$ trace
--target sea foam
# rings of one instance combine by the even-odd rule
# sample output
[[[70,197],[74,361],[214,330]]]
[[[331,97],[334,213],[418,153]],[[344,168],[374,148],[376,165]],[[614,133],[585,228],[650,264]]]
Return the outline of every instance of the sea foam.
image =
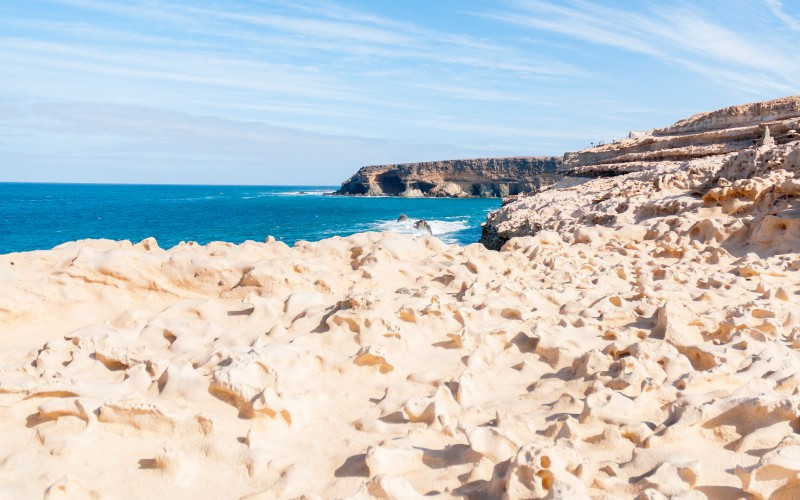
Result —
[[[426,220],[431,229],[432,234],[447,242],[456,242],[455,233],[468,229],[470,227],[467,219],[453,219],[449,220],[439,219],[441,220],[434,219],[430,220]],[[415,228],[414,225],[419,219],[409,218],[403,221],[391,220],[383,220],[374,222],[371,226],[370,230],[394,232],[404,234],[428,234],[426,230]]]

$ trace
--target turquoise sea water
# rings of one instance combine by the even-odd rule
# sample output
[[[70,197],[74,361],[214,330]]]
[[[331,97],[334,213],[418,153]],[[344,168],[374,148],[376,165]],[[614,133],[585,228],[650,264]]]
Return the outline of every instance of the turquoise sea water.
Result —
[[[126,239],[136,242],[152,235],[164,249],[183,241],[205,243],[218,240],[238,243],[248,240],[263,241],[269,234],[290,245],[299,240],[315,241],[337,235],[343,236],[364,231],[391,231],[415,233],[411,221],[422,218],[429,222],[435,235],[447,242],[466,244],[476,242],[480,236],[480,226],[488,212],[500,206],[500,199],[412,199],[388,197],[354,197],[322,196],[337,188],[332,186],[201,186],[50,184],[0,183],[0,253],[47,249],[67,241],[88,238]],[[395,222],[402,213],[411,219],[404,223]]]

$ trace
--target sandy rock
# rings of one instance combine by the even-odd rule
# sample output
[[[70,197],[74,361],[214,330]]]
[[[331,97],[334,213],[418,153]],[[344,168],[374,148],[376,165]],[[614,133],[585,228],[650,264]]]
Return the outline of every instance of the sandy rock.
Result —
[[[798,466],[800,457],[800,441],[792,435],[761,457],[754,466],[737,468],[736,473],[742,482],[743,490],[753,495],[758,499],[777,498],[791,498],[800,495],[800,467]]]
[[[581,479],[577,477],[581,463],[580,457],[566,441],[561,441],[556,445],[543,446],[532,443],[522,446],[516,453],[505,474],[492,478],[494,492],[503,492],[503,497],[511,499],[538,498],[589,498],[587,490]]]
[[[394,370],[394,366],[387,361],[387,353],[385,349],[379,346],[364,346],[357,352],[353,361],[357,366],[376,366],[379,368],[380,372],[385,374]]]
[[[96,492],[88,489],[84,486],[83,482],[72,476],[68,475],[59,479],[45,490],[43,497],[46,500],[74,499],[79,500],[98,500],[103,497]]]
[[[425,496],[484,498],[696,498],[726,494],[767,498],[796,497],[800,372],[800,135],[800,99],[791,98],[706,113],[614,144],[566,156],[565,165],[586,178],[514,198],[489,217],[488,231],[500,253],[478,245],[455,247],[428,235],[366,233],[288,247],[282,242],[185,244],[162,250],[155,241],[83,240],[44,251],[0,255],[0,495],[16,498],[58,497],[183,496],[202,498],[414,498]],[[516,186],[495,180],[474,182],[484,195]],[[452,192],[445,175],[434,184]]]

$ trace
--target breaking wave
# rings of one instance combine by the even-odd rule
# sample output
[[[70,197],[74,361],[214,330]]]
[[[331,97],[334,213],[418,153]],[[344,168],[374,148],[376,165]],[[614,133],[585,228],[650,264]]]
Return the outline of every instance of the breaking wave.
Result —
[[[456,233],[470,228],[468,219],[459,218],[450,220],[438,219],[426,220],[431,229],[432,234],[449,243],[457,242]],[[414,228],[414,223],[420,219],[409,218],[403,221],[391,220],[383,220],[377,221],[371,224],[369,230],[378,231],[386,231],[407,234],[427,234],[427,230]]]

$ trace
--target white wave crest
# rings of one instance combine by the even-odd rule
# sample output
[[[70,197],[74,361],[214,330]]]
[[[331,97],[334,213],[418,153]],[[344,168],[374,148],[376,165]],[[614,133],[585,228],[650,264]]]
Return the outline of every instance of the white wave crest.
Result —
[[[323,189],[321,190],[301,190],[269,193],[272,195],[281,196],[320,196],[333,193],[335,191],[332,189]]]
[[[447,242],[456,242],[457,240],[452,234],[469,228],[468,219],[441,220],[431,219],[433,220],[426,220],[431,229],[432,234]],[[370,229],[377,231],[386,231],[407,234],[428,234],[426,230],[414,228],[414,224],[420,219],[409,218],[403,221],[391,220],[383,220],[372,223]]]
[[[274,197],[283,197],[306,196],[321,196],[333,193],[334,189],[315,189],[313,190],[303,190],[281,191],[271,191],[245,195],[240,198],[244,200]]]

